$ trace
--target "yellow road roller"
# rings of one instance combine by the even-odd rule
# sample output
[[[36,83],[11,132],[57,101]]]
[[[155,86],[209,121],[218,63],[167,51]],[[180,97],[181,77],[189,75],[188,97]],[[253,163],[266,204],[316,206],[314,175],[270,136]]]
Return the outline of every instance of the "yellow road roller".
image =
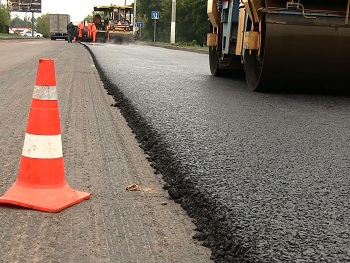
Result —
[[[245,71],[246,78],[248,86],[251,90],[260,91],[275,89],[311,87],[318,88],[346,87],[348,82],[347,75],[350,68],[350,37],[349,14],[350,0],[297,0],[207,0],[207,12],[210,23],[210,31],[207,36],[207,44],[209,48],[209,62],[212,75],[217,76],[231,74],[236,71]]]

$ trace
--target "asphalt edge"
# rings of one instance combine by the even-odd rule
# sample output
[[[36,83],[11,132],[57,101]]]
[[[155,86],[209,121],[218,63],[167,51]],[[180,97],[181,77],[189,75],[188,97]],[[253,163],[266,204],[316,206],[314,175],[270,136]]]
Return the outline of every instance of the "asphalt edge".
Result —
[[[205,54],[209,54],[209,50],[207,49],[200,49],[193,47],[180,46],[172,45],[168,45],[155,42],[142,42],[136,41],[136,44],[141,45],[146,45],[151,46],[164,48],[168,49],[185,51],[190,52]]]
[[[169,196],[185,210],[196,226],[196,233],[193,238],[201,241],[203,246],[211,248],[212,254],[210,258],[217,263],[221,263],[252,262],[247,254],[253,250],[252,243],[243,240],[231,232],[235,228],[233,224],[227,217],[231,209],[216,203],[208,197],[211,195],[204,191],[193,182],[183,166],[176,159],[176,155],[168,150],[169,148],[163,141],[161,136],[147,122],[136,109],[132,102],[126,97],[118,87],[111,82],[102,70],[97,60],[87,44],[80,43],[87,49],[92,58],[101,80],[108,94],[114,97],[115,102],[114,107],[118,107],[132,130],[141,147],[149,157],[150,165],[155,169],[155,173],[161,173],[165,182],[163,189],[168,191]]]

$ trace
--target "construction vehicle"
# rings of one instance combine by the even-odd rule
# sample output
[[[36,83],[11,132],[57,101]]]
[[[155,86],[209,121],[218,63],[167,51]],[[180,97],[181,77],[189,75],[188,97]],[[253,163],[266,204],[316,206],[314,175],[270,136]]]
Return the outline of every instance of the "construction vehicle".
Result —
[[[67,25],[69,24],[70,20],[70,16],[67,14],[49,14],[49,36],[51,40],[62,39],[67,40],[68,38]]]
[[[322,0],[229,0],[207,0],[207,12],[210,22],[210,32],[207,36],[207,43],[209,47],[209,61],[211,74],[215,76],[232,75],[236,71],[245,71],[246,79],[249,89],[256,91],[261,91],[273,89],[313,87],[325,88],[346,86],[348,71],[350,67],[350,37],[349,14],[350,0],[336,0],[332,1]]]
[[[109,6],[94,6],[93,19],[97,29],[96,42],[122,43],[128,43],[136,41],[133,32],[132,24],[131,22],[133,18],[133,6],[125,6],[111,5]]]

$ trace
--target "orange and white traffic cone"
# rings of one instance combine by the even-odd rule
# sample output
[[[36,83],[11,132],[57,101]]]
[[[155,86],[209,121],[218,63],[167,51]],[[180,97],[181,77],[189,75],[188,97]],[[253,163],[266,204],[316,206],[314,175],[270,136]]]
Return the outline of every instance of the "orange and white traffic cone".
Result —
[[[0,203],[6,203],[47,212],[58,212],[66,208],[89,198],[90,194],[86,192],[77,191],[71,188],[67,183],[65,179],[64,162],[62,148],[60,120],[57,95],[55,71],[54,66],[54,60],[48,59],[40,59],[36,79],[28,120],[24,143],[17,180],[4,195],[0,197]]]

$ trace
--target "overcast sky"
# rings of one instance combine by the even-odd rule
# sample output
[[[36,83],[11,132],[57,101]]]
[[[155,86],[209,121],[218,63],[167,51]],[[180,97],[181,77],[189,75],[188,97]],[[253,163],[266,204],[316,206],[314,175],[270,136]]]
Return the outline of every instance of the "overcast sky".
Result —
[[[94,5],[110,5],[111,3],[117,5],[124,5],[124,0],[41,0],[42,4],[42,13],[35,13],[35,18],[43,14],[48,13],[69,14],[71,17],[71,21],[81,21],[87,15],[92,13]],[[17,13],[20,17],[24,17],[25,13],[11,12],[12,19]],[[135,0],[126,0],[126,5],[132,4]],[[0,0],[2,4],[7,4],[7,0]],[[31,13],[27,13],[28,16],[31,16]]]

